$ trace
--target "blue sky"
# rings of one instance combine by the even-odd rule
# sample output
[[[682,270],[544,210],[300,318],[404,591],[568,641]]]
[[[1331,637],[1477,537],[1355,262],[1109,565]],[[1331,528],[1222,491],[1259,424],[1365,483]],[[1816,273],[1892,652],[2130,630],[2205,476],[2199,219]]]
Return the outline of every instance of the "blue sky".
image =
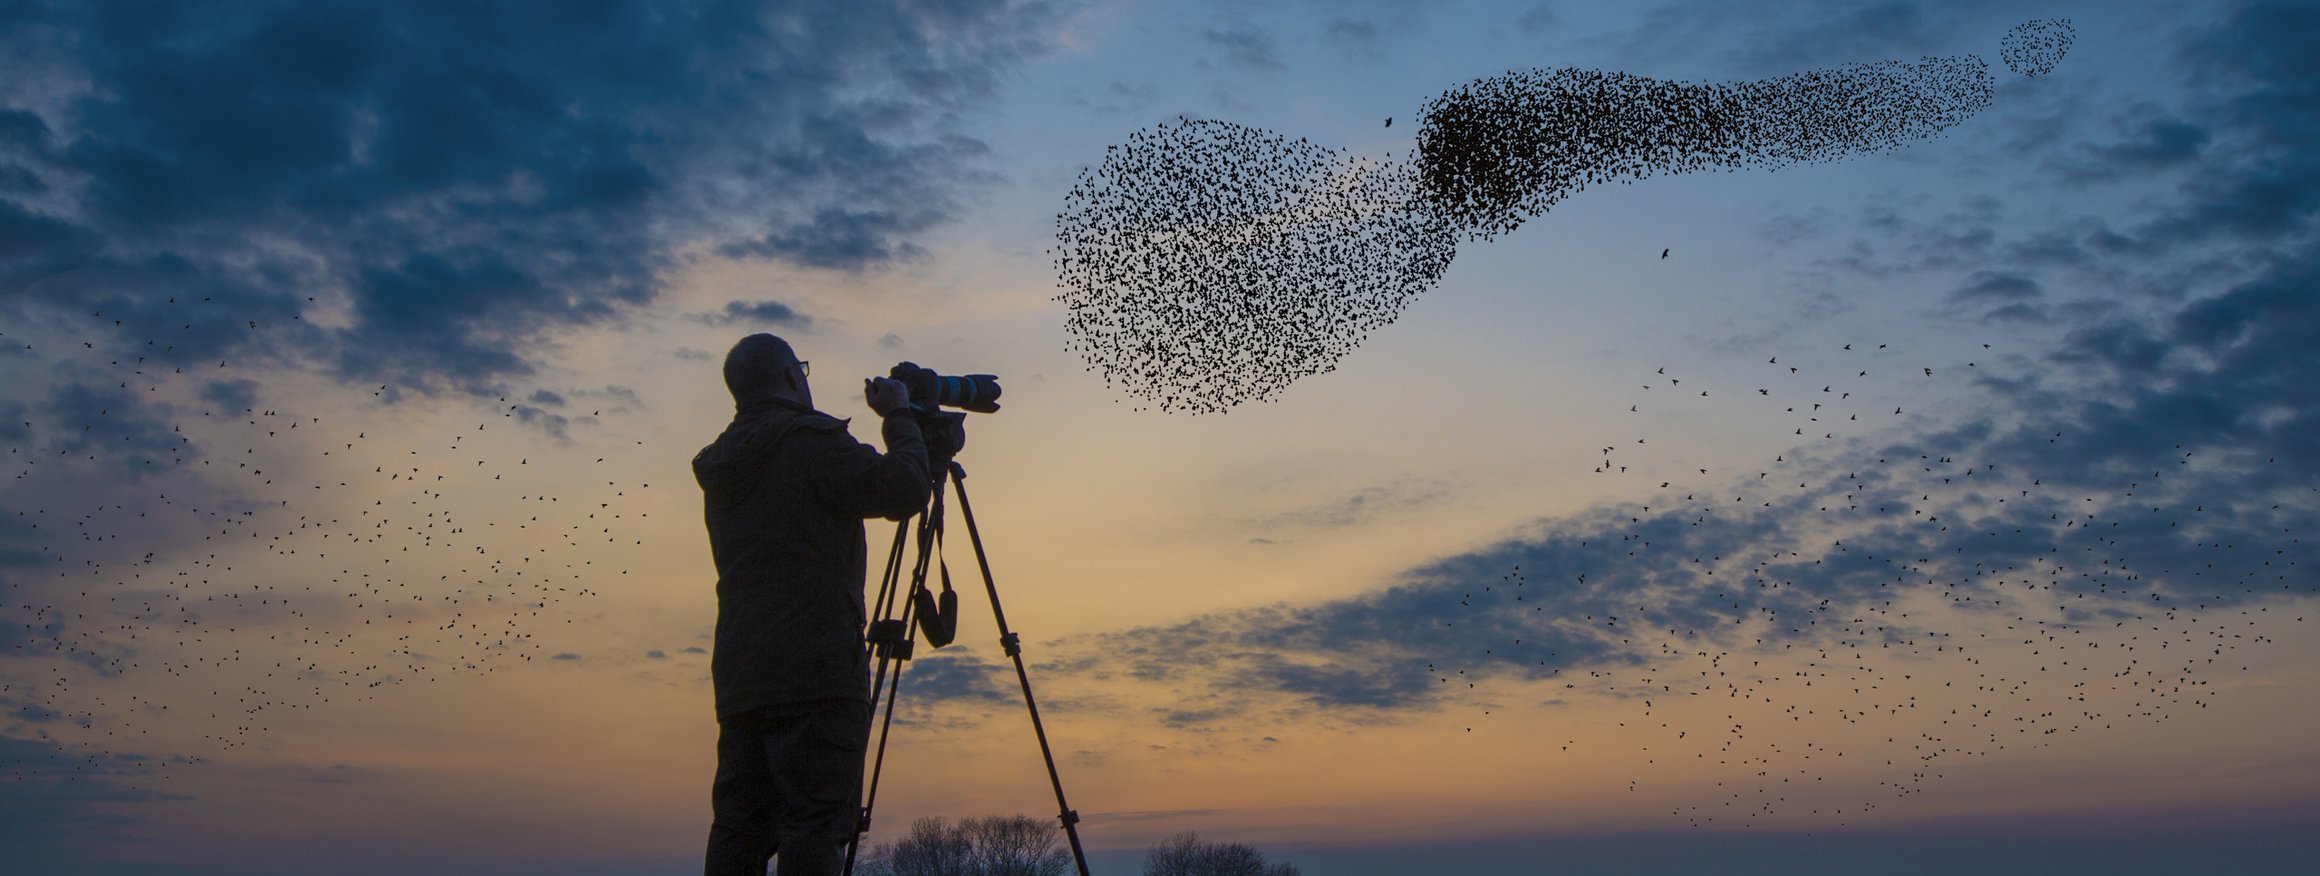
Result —
[[[1851,872],[1870,853],[1933,863],[1960,847],[1997,872],[2301,871],[2313,859],[2313,554],[2320,372],[2316,10],[2301,3],[1025,3],[970,0],[895,4],[238,4],[214,7],[31,3],[0,11],[0,440],[10,455],[0,536],[0,834],[26,872],[302,872],[301,855],[354,848],[386,872],[657,872],[689,866],[706,813],[708,564],[683,463],[730,415],[714,363],[743,332],[781,332],[814,362],[824,409],[859,416],[849,381],[901,360],[1004,376],[1007,410],[968,423],[977,502],[1091,846],[1118,862],[1179,828],[1252,842],[1314,874],[1385,872],[1409,854],[1492,873],[1557,853],[1604,873],[1733,860],[1766,872]],[[1990,62],[1991,106],[1933,138],[1824,164],[1673,175],[1585,189],[1495,240],[1462,240],[1445,274],[1334,364],[1230,413],[1161,413],[1108,385],[1071,349],[1051,248],[1071,184],[1132,134],[1178,118],[1229,120],[1384,161],[1409,161],[1428,99],[1509,70],[1568,67],[1698,83],[1736,83],[1856,64],[1968,55]],[[907,675],[903,776],[880,820],[1046,810],[999,652],[973,631]],[[2050,74],[2022,77],[1998,62],[2000,37],[2027,19],[2070,19],[2075,42]]]

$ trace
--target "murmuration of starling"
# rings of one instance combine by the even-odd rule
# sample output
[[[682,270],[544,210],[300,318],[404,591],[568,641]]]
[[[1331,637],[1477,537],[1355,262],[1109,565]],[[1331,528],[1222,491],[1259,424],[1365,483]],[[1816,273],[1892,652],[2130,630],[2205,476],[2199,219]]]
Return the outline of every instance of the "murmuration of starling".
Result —
[[[1458,86],[1426,104],[1421,114],[1417,150],[1422,186],[1433,208],[1473,239],[1488,240],[1511,231],[1588,185],[1712,169],[1775,168],[1886,151],[1935,135],[1989,106],[1993,80],[1979,57],[1958,56],[1844,66],[1742,83],[1696,85],[1618,73],[1567,68],[1515,72]]]
[[[1408,163],[1373,160],[1251,127],[1213,120],[1182,119],[1135,133],[1080,176],[1058,218],[1056,258],[1071,345],[1110,383],[1167,411],[1222,412],[1247,401],[1269,399],[1295,380],[1328,371],[1372,331],[1393,321],[1410,298],[1434,285],[1456,254],[1453,230],[1419,203],[1415,174]]]
[[[2069,50],[2074,40],[2075,32],[2070,19],[2042,19],[2023,23],[2010,30],[2001,43],[2000,57],[2004,64],[2015,73],[2026,76],[2037,76],[2050,72]]]
[[[1165,411],[1223,412],[1250,400],[1271,400],[1294,381],[1327,371],[1444,275],[1460,238],[1494,240],[1589,185],[1710,169],[1775,168],[1883,152],[1940,134],[1990,105],[1994,81],[1981,57],[1963,55],[1842,66],[1749,82],[1694,84],[1573,68],[1511,72],[1461,85],[1426,103],[1419,115],[1416,155],[1375,160],[1253,127],[1212,120],[1181,119],[1136,132],[1079,176],[1057,218],[1056,264],[1071,348],[1110,384]],[[2069,22],[2044,19],[2016,27],[2005,39],[2008,67],[2031,76],[2047,72],[2069,47]]]

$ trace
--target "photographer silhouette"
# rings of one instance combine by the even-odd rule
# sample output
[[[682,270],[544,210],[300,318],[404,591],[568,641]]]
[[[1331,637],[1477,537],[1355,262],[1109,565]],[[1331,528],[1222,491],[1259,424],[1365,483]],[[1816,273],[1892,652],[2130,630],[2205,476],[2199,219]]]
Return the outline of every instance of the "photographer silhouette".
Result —
[[[865,380],[865,400],[881,418],[884,455],[851,437],[844,421],[813,409],[808,367],[782,338],[760,333],[741,339],[724,360],[724,377],[737,405],[731,425],[693,459],[718,578],[718,610],[712,666],[720,734],[705,874],[761,876],[778,853],[778,876],[821,876],[840,873],[845,845],[854,837],[869,729],[869,652],[864,639],[867,517],[906,521],[929,501],[930,471],[925,442],[904,384],[884,377]]]

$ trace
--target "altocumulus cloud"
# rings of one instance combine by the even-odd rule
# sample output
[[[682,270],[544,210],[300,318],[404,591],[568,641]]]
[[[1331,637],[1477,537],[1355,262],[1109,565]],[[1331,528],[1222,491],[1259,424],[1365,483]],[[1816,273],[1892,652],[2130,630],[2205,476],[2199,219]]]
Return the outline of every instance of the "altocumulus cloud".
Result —
[[[797,329],[806,328],[812,324],[811,318],[778,301],[766,300],[762,301],[731,301],[721,311],[696,315],[697,319],[712,325],[740,324],[747,326],[772,326]]]
[[[0,310],[13,329],[101,313],[85,331],[173,366],[230,357],[324,366],[348,381],[405,389],[485,392],[534,368],[531,344],[555,328],[609,321],[656,299],[675,244],[708,240],[726,253],[844,271],[875,267],[916,253],[910,237],[956,214],[956,183],[987,150],[956,125],[1012,66],[1043,50],[1051,7],[994,0],[942,2],[598,3],[547,10],[530,3],[395,4],[312,2],[140,6],[37,1],[0,6]]]

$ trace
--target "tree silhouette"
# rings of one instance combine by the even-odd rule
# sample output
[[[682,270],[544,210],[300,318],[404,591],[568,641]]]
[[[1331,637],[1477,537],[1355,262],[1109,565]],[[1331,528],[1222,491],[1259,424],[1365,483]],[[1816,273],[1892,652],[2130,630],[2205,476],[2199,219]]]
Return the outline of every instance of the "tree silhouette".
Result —
[[[1300,876],[1300,870],[1293,864],[1285,862],[1268,864],[1263,854],[1250,846],[1239,843],[1201,841],[1195,832],[1184,831],[1154,845],[1147,853],[1141,876]]]
[[[1072,859],[1059,836],[1059,826],[1021,814],[967,818],[954,825],[937,816],[915,820],[907,834],[899,840],[874,846],[857,871],[868,876],[1062,876],[1071,870]]]

